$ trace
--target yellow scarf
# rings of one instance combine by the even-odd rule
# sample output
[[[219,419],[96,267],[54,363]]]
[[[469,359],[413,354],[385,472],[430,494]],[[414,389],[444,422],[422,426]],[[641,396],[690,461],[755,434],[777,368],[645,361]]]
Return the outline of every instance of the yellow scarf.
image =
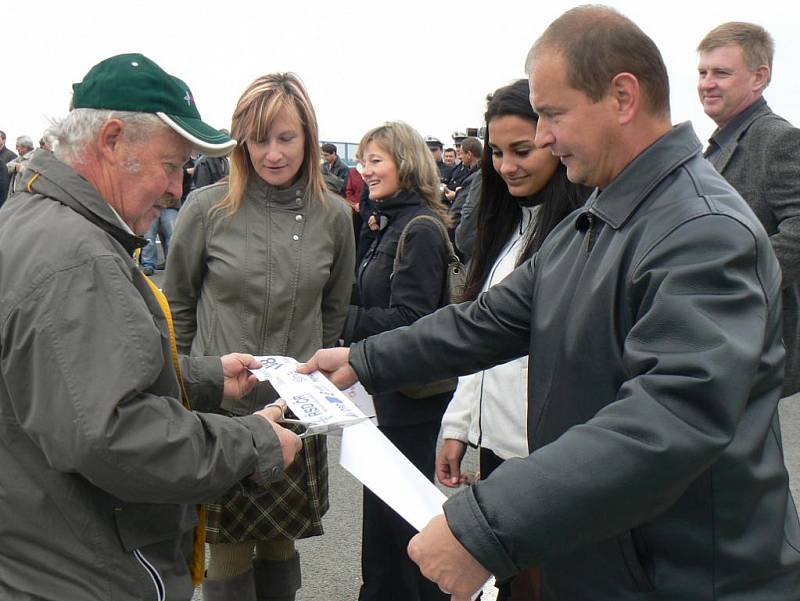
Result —
[[[198,523],[195,527],[192,557],[190,564],[190,569],[193,585],[198,587],[203,579],[205,571],[205,539],[206,509],[201,503],[197,506],[198,516]],[[158,287],[149,277],[144,276],[158,302],[167,321],[170,337],[170,346],[173,363],[180,386],[181,400],[184,406],[189,410],[188,396],[181,372],[171,311],[166,297]]]

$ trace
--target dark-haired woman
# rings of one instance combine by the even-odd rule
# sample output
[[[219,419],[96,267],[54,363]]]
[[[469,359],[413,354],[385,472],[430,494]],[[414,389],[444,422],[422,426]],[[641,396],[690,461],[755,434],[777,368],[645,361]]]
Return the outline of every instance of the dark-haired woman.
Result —
[[[482,189],[478,210],[475,248],[468,273],[466,297],[472,299],[502,280],[537,251],[548,234],[565,216],[584,202],[591,191],[568,182],[565,168],[549,150],[536,148],[534,141],[538,117],[530,107],[528,81],[519,80],[489,96],[485,119],[487,131],[484,156],[492,159],[482,161]],[[468,480],[459,468],[468,444],[480,447],[480,474],[484,479],[507,458],[529,455],[526,431],[528,356],[461,379],[442,421],[443,447],[437,459],[437,478],[446,486],[455,487]],[[523,572],[518,578],[500,588],[498,599],[535,599],[535,586],[531,572]]]

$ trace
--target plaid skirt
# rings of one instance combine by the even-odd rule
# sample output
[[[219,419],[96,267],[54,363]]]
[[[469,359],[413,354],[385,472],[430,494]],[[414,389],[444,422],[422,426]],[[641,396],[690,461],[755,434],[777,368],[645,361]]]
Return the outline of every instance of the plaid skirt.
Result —
[[[234,488],[216,502],[207,505],[206,542],[211,543],[231,543],[253,541],[295,540],[323,534],[321,518],[329,509],[328,485],[327,442],[325,436],[314,436],[304,440],[303,448],[287,471],[285,479],[263,486],[260,496],[252,496]]]

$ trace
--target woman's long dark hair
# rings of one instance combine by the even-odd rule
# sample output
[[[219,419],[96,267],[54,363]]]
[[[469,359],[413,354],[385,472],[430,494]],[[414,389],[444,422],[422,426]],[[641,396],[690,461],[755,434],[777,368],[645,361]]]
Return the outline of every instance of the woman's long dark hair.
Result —
[[[474,299],[479,295],[493,265],[523,217],[520,202],[511,195],[505,182],[493,166],[489,144],[489,124],[493,118],[509,115],[514,115],[535,123],[539,118],[530,105],[528,83],[524,78],[501,88],[488,96],[485,118],[484,160],[481,165],[482,187],[478,210],[475,249],[469,265],[465,294],[465,299]],[[524,248],[517,261],[517,266],[531,257],[541,246],[545,238],[564,217],[585,202],[591,190],[585,187],[571,183],[566,177],[566,169],[560,162],[555,172],[544,188],[535,194],[531,200],[540,206],[534,225],[525,242]]]

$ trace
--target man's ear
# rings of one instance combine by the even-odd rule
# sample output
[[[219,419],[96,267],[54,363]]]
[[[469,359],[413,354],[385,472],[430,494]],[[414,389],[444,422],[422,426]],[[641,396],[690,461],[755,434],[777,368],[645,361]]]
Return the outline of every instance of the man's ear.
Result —
[[[610,87],[610,93],[615,101],[619,124],[626,124],[632,121],[639,111],[641,103],[641,89],[637,78],[631,73],[624,72],[618,74],[612,79]]]
[[[102,127],[97,139],[98,151],[103,158],[112,164],[122,159],[122,148],[124,123],[118,119],[109,119]]]
[[[753,88],[760,93],[768,86],[771,76],[771,71],[769,65],[760,65],[754,72]]]

